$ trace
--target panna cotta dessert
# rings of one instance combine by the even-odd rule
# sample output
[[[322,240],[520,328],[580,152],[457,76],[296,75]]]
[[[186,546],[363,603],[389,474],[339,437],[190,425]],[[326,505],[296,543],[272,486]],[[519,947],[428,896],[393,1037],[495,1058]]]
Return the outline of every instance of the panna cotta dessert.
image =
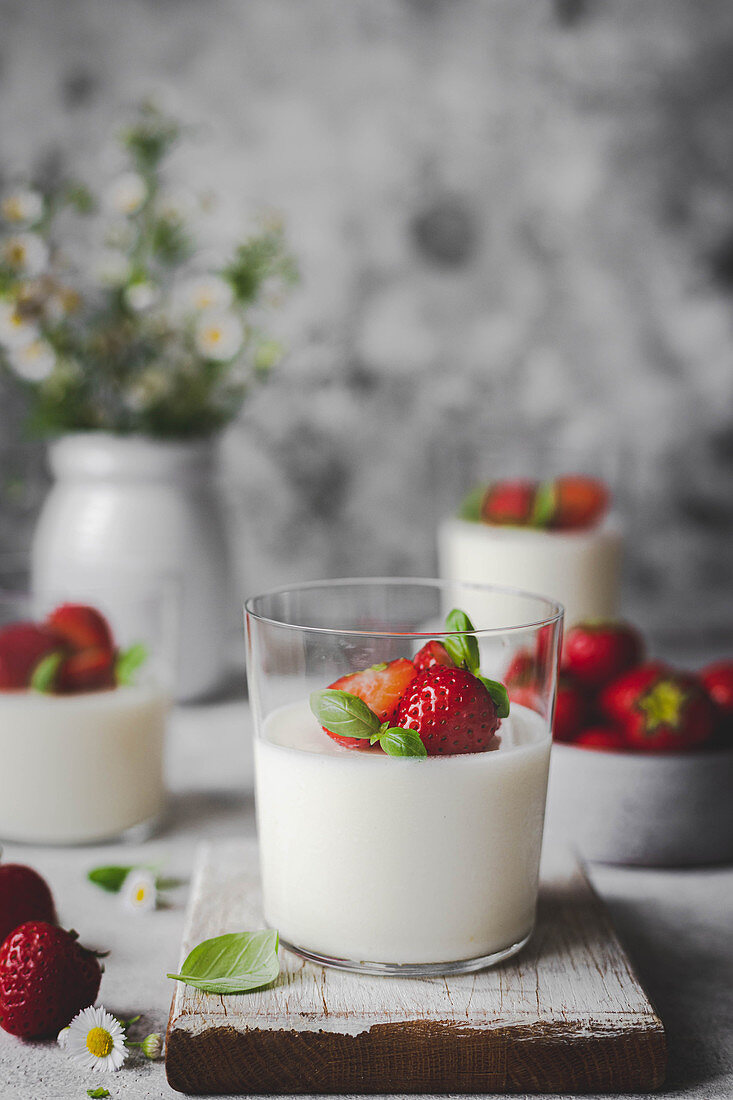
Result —
[[[106,619],[92,607],[66,603],[52,612],[43,623],[15,622],[0,629],[0,753],[4,764],[0,772],[0,838],[9,841],[56,844],[69,844],[105,841],[154,820],[164,807],[163,744],[169,701],[166,693],[156,684],[135,681],[147,654],[141,644],[119,652]]]
[[[445,519],[439,529],[438,546],[441,575],[447,580],[502,585],[538,592],[563,604],[566,624],[591,619],[612,618],[618,615],[621,564],[623,544],[621,531],[615,519],[608,515],[609,495],[603,483],[590,478],[570,476],[543,483],[527,481],[495,482],[471,495],[458,516]],[[468,604],[467,611],[477,616],[477,605]]]
[[[525,944],[534,926],[551,738],[549,723],[551,699],[545,711],[510,703],[505,686],[480,673],[480,646],[471,622],[462,610],[449,613],[445,632],[434,638],[393,635],[389,644],[415,653],[349,672],[306,696],[270,709],[258,724],[255,751],[256,797],[264,918],[278,932],[284,945],[320,961],[357,969],[430,973],[477,969],[510,956]],[[560,611],[550,626],[548,653],[555,660]],[[260,642],[250,634],[250,664]],[[261,705],[259,685],[255,684],[256,717]]]

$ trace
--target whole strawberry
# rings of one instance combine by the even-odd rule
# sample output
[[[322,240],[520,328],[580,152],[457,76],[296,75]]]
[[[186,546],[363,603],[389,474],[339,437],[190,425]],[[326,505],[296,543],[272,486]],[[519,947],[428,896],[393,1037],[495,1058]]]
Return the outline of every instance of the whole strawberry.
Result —
[[[558,530],[585,529],[597,523],[609,508],[609,492],[604,483],[598,479],[579,475],[567,475],[556,478],[552,484],[553,504],[550,519],[550,526]]]
[[[578,682],[588,688],[598,689],[627,670],[639,664],[643,655],[643,643],[637,631],[629,625],[621,622],[584,622],[574,626],[567,632],[563,645],[561,666],[563,670],[572,674]]]
[[[699,674],[699,678],[704,687],[719,709],[723,718],[729,725],[733,720],[733,661],[720,661],[705,667]]]
[[[600,695],[598,702],[600,712],[611,724],[623,725],[637,698],[650,688],[670,671],[664,663],[657,661],[642,664],[618,677],[605,686]]]
[[[44,921],[53,924],[57,921],[53,898],[50,890],[44,879],[33,869],[24,865],[7,863],[0,865],[0,943],[18,926],[30,920]]]
[[[697,680],[692,676],[670,672],[654,682],[651,686],[637,695],[622,724],[627,745],[648,752],[684,751],[700,747],[711,739],[716,727],[717,715],[715,706]]]
[[[537,488],[537,483],[533,481],[518,479],[513,481],[498,481],[490,484],[486,490],[481,506],[481,519],[489,524],[502,525],[524,526],[532,524]]]
[[[626,746],[623,734],[618,730],[608,726],[594,726],[583,730],[575,739],[573,743],[575,746],[593,750],[618,752],[623,750]]]
[[[30,921],[17,928],[7,938],[0,949],[0,1026],[9,1033],[25,1038],[43,1038],[57,1035],[80,1010],[92,1004],[96,998],[101,980],[101,968],[94,954],[79,945],[74,934],[43,921]]]
[[[585,695],[579,685],[567,676],[561,676],[558,683],[552,730],[554,740],[562,742],[572,741],[580,731],[587,717],[588,705]]]
[[[497,707],[487,689],[475,675],[465,669],[436,665],[419,673],[409,685],[392,720],[396,727],[417,731],[429,755],[474,753],[487,750],[494,735],[500,724]]]

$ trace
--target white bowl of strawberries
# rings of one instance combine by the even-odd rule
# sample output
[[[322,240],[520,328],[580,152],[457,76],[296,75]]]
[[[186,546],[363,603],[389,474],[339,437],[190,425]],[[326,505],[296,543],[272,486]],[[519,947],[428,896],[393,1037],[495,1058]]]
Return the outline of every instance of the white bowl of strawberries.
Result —
[[[733,861],[733,661],[708,666],[696,673],[681,672],[660,661],[644,660],[644,645],[638,632],[626,623],[580,623],[568,630],[563,647],[555,720],[547,815],[547,835],[573,844],[584,858],[603,862],[655,866],[679,866]]]

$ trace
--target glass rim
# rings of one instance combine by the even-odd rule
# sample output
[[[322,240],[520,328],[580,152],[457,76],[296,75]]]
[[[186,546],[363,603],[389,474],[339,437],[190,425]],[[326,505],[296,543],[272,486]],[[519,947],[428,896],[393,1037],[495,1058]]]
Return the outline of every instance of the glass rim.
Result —
[[[416,638],[437,638],[459,636],[469,633],[478,637],[501,636],[557,624],[564,615],[564,605],[541,594],[510,586],[481,584],[421,577],[383,577],[377,576],[328,579],[282,585],[248,597],[243,604],[246,616],[264,624],[306,633],[323,634],[339,634],[351,637]],[[433,589],[464,589],[475,594],[491,594],[515,596],[540,602],[548,609],[548,615],[509,626],[478,628],[471,631],[391,631],[303,625],[289,622],[255,611],[254,604],[258,601],[283,594],[334,588],[379,586],[387,587],[416,586]]]

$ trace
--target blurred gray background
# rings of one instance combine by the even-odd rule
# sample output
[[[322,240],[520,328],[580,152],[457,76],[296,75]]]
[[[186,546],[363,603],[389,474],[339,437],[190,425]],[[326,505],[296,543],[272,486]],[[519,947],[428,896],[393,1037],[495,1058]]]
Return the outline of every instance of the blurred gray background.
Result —
[[[125,108],[153,89],[193,123],[196,148],[181,165],[190,180],[223,190],[222,222],[268,207],[283,212],[304,278],[273,326],[291,350],[277,377],[256,395],[224,443],[223,460],[242,584],[252,589],[296,578],[352,573],[423,573],[434,569],[431,529],[444,492],[440,455],[455,439],[553,441],[592,455],[600,448],[618,449],[625,459],[623,492],[630,529],[626,611],[664,640],[691,629],[696,643],[717,649],[733,642],[733,5],[727,0],[68,0],[3,0],[0,45],[0,175],[103,172],[100,149]],[[0,548],[25,546],[47,483],[41,445],[23,441],[21,407],[0,389]]]

